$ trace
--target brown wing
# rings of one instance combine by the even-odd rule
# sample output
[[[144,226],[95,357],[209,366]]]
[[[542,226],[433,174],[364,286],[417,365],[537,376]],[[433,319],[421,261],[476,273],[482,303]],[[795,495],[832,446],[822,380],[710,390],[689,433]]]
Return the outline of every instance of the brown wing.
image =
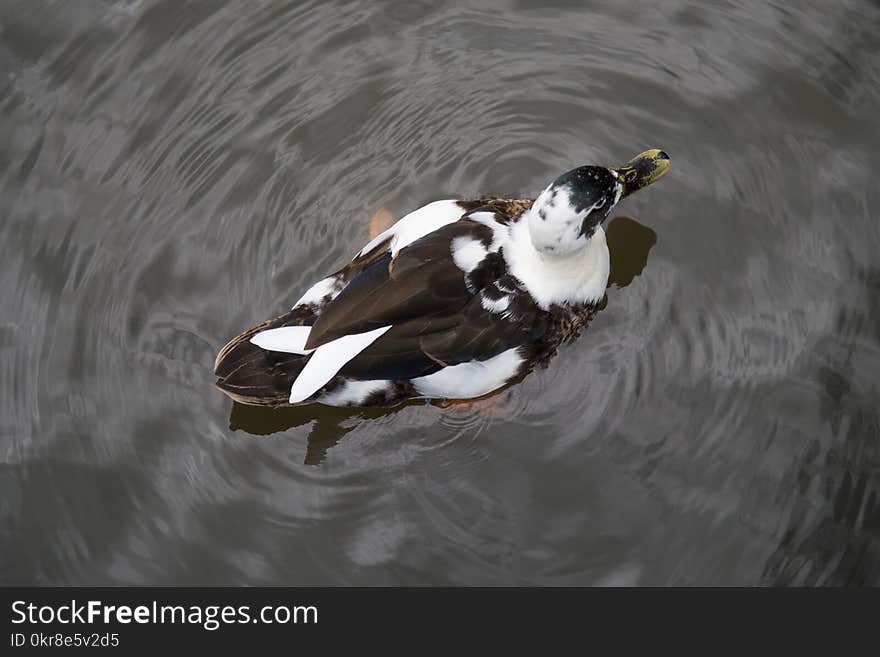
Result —
[[[509,312],[502,314],[489,312],[483,307],[480,296],[476,295],[461,309],[454,313],[431,317],[412,319],[396,325],[342,368],[339,374],[359,379],[382,379],[403,380],[428,375],[444,367],[477,360],[484,360],[511,348],[533,344],[547,332],[549,315],[539,310],[527,294],[519,292],[512,296]]]
[[[388,253],[365,268],[347,284],[340,294],[323,308],[312,329],[306,347],[310,349],[345,335],[364,332],[389,325],[396,325],[422,318],[451,315],[459,311],[472,300],[476,291],[469,289],[465,273],[452,260],[451,245],[455,237],[468,236],[482,241],[488,246],[492,239],[492,229],[479,222],[463,219],[439,229],[406,246],[393,257]]]

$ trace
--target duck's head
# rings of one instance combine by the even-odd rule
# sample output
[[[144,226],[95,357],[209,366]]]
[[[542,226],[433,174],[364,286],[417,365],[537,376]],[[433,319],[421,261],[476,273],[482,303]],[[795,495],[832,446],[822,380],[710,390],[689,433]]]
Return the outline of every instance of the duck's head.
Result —
[[[666,173],[670,166],[670,159],[666,153],[658,149],[652,149],[639,154],[624,165],[616,167],[592,166],[582,166],[567,172],[557,178],[538,196],[527,216],[529,232],[534,248],[547,255],[565,255],[583,248],[619,200],[656,181]]]

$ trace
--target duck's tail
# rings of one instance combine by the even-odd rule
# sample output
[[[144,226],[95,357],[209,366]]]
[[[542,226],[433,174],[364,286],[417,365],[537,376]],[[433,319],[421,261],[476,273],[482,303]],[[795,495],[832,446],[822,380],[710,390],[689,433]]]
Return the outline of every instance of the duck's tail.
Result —
[[[250,328],[229,341],[220,351],[215,361],[214,373],[217,377],[216,386],[234,400],[243,404],[267,406],[288,406],[291,387],[309,358],[303,355],[270,351],[251,343],[250,338],[261,331],[286,326],[300,326],[310,324],[314,319],[314,313],[305,307],[298,307],[283,315]]]

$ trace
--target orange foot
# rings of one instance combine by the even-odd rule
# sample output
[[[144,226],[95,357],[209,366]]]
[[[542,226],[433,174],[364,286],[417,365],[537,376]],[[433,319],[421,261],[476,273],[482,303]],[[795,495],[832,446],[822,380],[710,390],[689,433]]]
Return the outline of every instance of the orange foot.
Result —
[[[448,400],[436,403],[441,408],[465,412],[471,412],[489,416],[502,417],[510,414],[510,406],[506,395],[489,393],[491,394],[475,399]]]
[[[387,229],[393,224],[394,219],[391,213],[384,207],[380,207],[372,216],[369,223],[369,233],[370,239],[374,238]]]

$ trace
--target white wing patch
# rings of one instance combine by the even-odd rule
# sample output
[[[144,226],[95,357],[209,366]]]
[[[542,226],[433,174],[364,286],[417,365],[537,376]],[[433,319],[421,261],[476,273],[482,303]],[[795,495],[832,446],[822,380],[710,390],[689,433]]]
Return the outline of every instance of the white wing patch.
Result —
[[[251,343],[266,350],[272,351],[305,355],[312,353],[315,349],[306,349],[305,346],[311,330],[311,326],[289,326],[265,330],[256,334],[249,339]]]
[[[433,374],[410,380],[421,397],[431,398],[465,399],[479,397],[500,388],[517,375],[524,360],[518,353],[518,348],[512,348],[484,361],[474,361],[446,367]]]
[[[467,236],[461,236],[453,239],[451,243],[451,254],[454,262],[464,273],[469,273],[478,266],[486,256],[488,252],[481,241]]]
[[[469,213],[468,218],[484,225],[492,229],[493,235],[492,242],[488,248],[488,252],[497,252],[502,245],[509,239],[509,230],[507,226],[499,222],[498,218],[494,212],[484,211]]]
[[[334,377],[342,367],[390,329],[391,325],[363,333],[347,335],[331,341],[319,346],[311,356],[302,371],[294,382],[291,390],[289,402],[293,404],[304,401],[316,392]]]
[[[394,257],[402,248],[428,234],[461,218],[465,210],[454,200],[443,200],[430,203],[406,215],[389,228],[381,233],[367,244],[357,255],[358,258],[371,251],[390,237],[390,249]]]
[[[475,221],[488,227],[492,230],[492,242],[487,248],[481,240],[466,236],[455,237],[450,245],[453,261],[463,272],[470,273],[484,260],[489,253],[495,253],[509,238],[508,228],[502,224],[498,223],[495,213],[486,211],[480,211],[467,215],[467,219]]]

